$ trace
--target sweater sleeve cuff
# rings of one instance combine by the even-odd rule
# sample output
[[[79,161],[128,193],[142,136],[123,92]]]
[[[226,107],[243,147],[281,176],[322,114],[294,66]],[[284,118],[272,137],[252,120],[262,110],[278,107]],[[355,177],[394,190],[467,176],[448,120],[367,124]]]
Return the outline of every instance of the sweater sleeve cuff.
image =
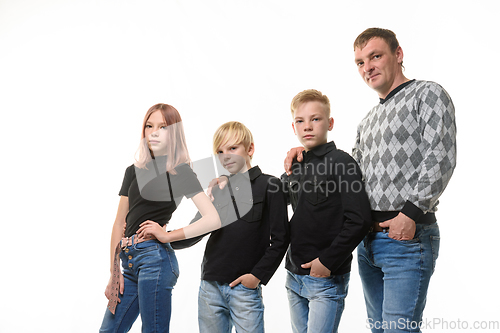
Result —
[[[413,221],[417,222],[419,219],[424,213],[423,211],[411,202],[407,200],[401,212],[402,213],[412,219]]]

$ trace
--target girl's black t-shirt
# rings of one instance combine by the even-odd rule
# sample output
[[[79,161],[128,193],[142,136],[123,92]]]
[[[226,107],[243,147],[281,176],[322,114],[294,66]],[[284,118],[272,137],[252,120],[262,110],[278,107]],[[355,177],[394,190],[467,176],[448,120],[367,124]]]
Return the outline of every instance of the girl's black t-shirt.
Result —
[[[147,220],[155,221],[162,226],[168,223],[173,213],[184,196],[190,198],[203,191],[196,175],[188,164],[182,163],[175,167],[175,175],[171,172],[166,172],[166,157],[159,157],[149,162],[144,169],[132,165],[127,168],[119,194],[129,198],[129,211],[126,217],[126,225],[125,236],[130,237],[136,233],[141,223]]]

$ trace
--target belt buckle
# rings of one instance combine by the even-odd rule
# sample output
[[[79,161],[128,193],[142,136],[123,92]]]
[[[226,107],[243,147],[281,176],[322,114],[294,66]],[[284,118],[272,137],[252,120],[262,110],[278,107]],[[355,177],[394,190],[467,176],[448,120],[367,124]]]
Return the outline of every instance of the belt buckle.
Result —
[[[128,247],[129,238],[128,237],[124,237],[121,241],[121,249],[124,250]],[[125,239],[125,245],[122,244],[124,244],[123,240]]]

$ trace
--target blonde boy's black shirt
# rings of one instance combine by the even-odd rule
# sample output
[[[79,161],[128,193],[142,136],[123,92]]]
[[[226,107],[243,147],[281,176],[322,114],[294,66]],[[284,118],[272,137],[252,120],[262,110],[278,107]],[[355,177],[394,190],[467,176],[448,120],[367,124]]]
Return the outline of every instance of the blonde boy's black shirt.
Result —
[[[290,176],[283,174],[281,178],[288,201],[292,206],[294,214],[290,221],[291,240],[286,259],[286,267],[290,272],[301,275],[306,275],[310,273],[310,269],[303,269],[301,265],[318,258],[322,264],[330,270],[332,275],[340,275],[350,272],[353,251],[370,229],[371,223],[371,210],[359,167],[353,158],[345,152],[337,149],[333,141],[325,144],[318,146],[307,152],[303,151],[303,162],[293,162]]]
[[[212,232],[207,242],[202,264],[202,280],[230,283],[242,275],[250,273],[257,277],[264,285],[268,283],[274,273],[279,266],[286,252],[289,242],[289,230],[286,199],[281,187],[281,183],[278,178],[262,173],[259,167],[255,166],[246,173],[231,175],[228,184],[221,191],[217,186],[213,188],[214,204],[221,218],[222,228]],[[204,236],[196,238],[172,243],[174,249],[182,248],[193,245]],[[199,212],[191,223],[201,218]]]

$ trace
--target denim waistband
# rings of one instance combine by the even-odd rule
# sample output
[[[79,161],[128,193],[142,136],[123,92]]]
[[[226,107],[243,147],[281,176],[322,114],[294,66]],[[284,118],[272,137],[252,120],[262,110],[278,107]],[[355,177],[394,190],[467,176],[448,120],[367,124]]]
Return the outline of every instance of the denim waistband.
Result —
[[[141,243],[146,241],[155,240],[156,242],[156,237],[152,236],[150,237],[152,238],[138,238],[138,235],[133,235],[130,237],[123,237],[120,242],[119,244],[122,249],[126,247],[129,247],[134,245],[135,244]]]

